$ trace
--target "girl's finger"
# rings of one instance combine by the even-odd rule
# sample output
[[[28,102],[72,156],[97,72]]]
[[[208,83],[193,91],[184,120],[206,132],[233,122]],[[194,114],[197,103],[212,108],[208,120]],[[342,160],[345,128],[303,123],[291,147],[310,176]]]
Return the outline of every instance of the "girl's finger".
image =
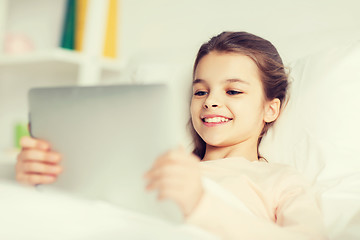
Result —
[[[186,157],[184,150],[178,149],[174,149],[176,150],[171,150],[162,155],[158,158],[155,161],[151,169],[151,170],[169,164],[177,163],[178,162],[182,162],[182,160]]]
[[[22,167],[24,173],[34,173],[38,174],[38,173],[50,175],[57,175],[62,172],[62,167],[59,165],[53,165],[35,162],[25,162]]]
[[[39,184],[47,184],[52,183],[56,180],[56,176],[47,175],[35,174],[18,174],[16,177],[17,181],[26,184],[34,185]]]
[[[164,191],[167,189],[171,189],[179,191],[180,190],[182,185],[182,181],[178,178],[159,178],[148,182],[147,187],[146,185],[146,190],[152,191],[153,190],[158,190],[159,192]]]
[[[55,178],[57,177],[49,175],[33,174],[28,174],[26,175],[25,176],[26,182],[27,182],[34,185],[39,184],[48,184],[53,182],[57,179]]]
[[[48,142],[41,140],[33,138],[28,136],[25,136],[21,138],[20,143],[21,147],[25,149],[33,148],[46,151],[50,150],[50,145]]]
[[[150,180],[154,179],[170,177],[176,177],[181,176],[183,175],[183,171],[187,171],[186,170],[183,165],[171,163],[172,164],[164,164],[164,165],[152,168],[152,169],[145,173],[144,177]]]
[[[54,163],[59,163],[61,159],[61,155],[55,152],[47,152],[40,150],[34,149],[30,149],[32,150],[22,150],[18,156],[18,161],[30,161],[28,160],[35,161],[45,162]]]

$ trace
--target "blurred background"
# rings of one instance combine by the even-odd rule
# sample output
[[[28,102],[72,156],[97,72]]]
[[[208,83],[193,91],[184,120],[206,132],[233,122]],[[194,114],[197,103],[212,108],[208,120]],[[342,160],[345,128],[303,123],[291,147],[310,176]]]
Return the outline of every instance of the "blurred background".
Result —
[[[178,102],[174,107],[178,109],[180,126],[178,131],[185,144],[189,142],[185,129],[188,116],[189,91],[193,61],[200,45],[211,37],[223,31],[248,31],[271,41],[277,48],[286,64],[312,53],[340,42],[349,41],[360,37],[360,2],[356,0],[304,0],[300,1],[280,0],[255,0],[251,1],[235,0],[185,0],[179,1],[169,0],[0,0],[0,161],[14,161],[16,153],[18,135],[22,135],[28,121],[27,94],[29,88],[47,86],[117,84],[140,83],[166,83],[170,85]]]

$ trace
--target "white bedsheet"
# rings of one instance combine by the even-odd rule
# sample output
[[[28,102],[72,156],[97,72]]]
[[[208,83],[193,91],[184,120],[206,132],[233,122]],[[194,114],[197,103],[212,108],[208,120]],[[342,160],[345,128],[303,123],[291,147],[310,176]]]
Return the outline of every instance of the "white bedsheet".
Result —
[[[214,236],[194,226],[184,224],[180,225],[176,225],[157,219],[145,216],[102,202],[79,198],[59,192],[44,193],[36,190],[35,188],[21,185],[4,177],[8,178],[12,175],[10,165],[5,166],[0,164],[0,239],[8,240],[39,239],[65,240],[118,239],[202,239],[219,239]]]
[[[14,164],[0,164],[0,239],[18,240],[23,239],[62,239],[77,239],[150,239],[198,239],[219,239],[214,236],[194,226],[186,225],[174,225],[154,218],[148,217],[102,202],[79,198],[59,192],[45,193],[39,192],[35,188],[21,185],[12,180],[14,176]],[[348,191],[343,187],[351,185],[358,186],[359,176],[350,176],[336,182],[324,184],[325,188],[318,188],[323,204],[324,219],[329,238],[333,240],[351,240],[360,239],[360,192],[354,192],[354,188],[350,187]],[[203,180],[205,187],[233,205],[248,211],[243,204],[214,182],[205,178]]]
[[[325,225],[327,229],[330,239],[335,240],[356,240],[360,239],[360,174],[354,174],[339,178],[334,181],[324,182],[321,186],[319,183],[319,192],[321,193],[322,205],[324,216]]]

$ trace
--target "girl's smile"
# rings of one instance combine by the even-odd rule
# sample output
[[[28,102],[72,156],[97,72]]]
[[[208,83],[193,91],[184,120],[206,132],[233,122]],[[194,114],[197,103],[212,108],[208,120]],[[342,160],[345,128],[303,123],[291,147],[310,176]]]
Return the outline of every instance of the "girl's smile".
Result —
[[[210,115],[205,115],[201,117],[202,120],[205,126],[210,127],[220,126],[228,123],[233,119],[225,116],[213,114]]]

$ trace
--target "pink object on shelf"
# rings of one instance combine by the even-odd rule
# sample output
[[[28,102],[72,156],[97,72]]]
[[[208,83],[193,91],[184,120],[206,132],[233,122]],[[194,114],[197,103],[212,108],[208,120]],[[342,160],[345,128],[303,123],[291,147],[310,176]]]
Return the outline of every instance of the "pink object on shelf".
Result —
[[[4,49],[5,53],[8,54],[21,54],[32,51],[34,48],[33,44],[29,37],[26,36],[22,34],[9,34],[5,36]]]

